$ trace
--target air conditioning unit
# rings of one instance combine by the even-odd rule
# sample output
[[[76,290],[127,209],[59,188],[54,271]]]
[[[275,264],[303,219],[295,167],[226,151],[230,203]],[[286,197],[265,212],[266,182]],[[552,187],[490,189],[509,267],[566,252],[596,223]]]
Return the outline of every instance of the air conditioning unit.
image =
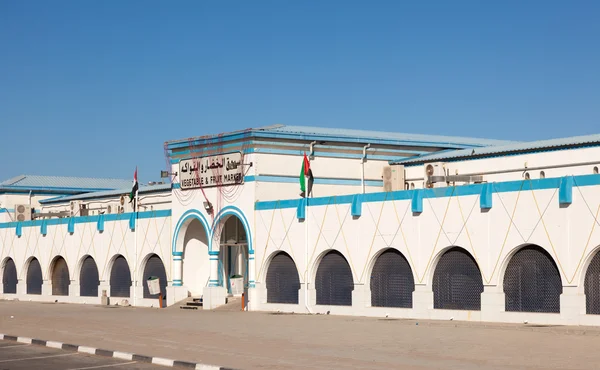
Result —
[[[446,186],[446,177],[445,164],[442,162],[435,162],[431,163],[426,163],[424,166],[424,183],[426,188],[441,187]]]
[[[120,205],[117,203],[110,203],[106,206],[105,213],[106,214],[116,214],[120,213],[119,211]]]
[[[31,206],[29,205],[18,204],[16,205],[15,206],[15,217],[16,221],[22,222],[25,221],[30,221],[32,218],[32,213]]]
[[[382,172],[383,184],[383,188],[384,192],[397,191],[405,190],[405,174],[403,165],[391,165],[384,167]]]

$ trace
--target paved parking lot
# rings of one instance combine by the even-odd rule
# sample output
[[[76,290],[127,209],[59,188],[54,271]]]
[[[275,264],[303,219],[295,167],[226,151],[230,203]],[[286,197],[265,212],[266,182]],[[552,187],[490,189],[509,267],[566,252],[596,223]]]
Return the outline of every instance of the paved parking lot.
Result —
[[[0,370],[35,369],[62,370],[105,369],[122,369],[126,370],[149,369],[167,369],[166,367],[133,361],[129,361],[68,351],[41,346],[19,343],[12,341],[1,340],[0,343]]]

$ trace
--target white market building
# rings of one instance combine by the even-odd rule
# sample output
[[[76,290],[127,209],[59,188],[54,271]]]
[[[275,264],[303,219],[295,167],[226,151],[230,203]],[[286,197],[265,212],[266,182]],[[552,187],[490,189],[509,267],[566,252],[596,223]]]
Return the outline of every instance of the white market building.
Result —
[[[146,278],[158,275],[169,306],[191,297],[202,297],[205,310],[220,307],[229,296],[245,293],[250,310],[278,311],[483,321],[600,325],[600,270],[598,216],[600,208],[600,135],[522,143],[477,139],[277,125],[268,127],[174,141],[165,143],[169,163],[167,183],[140,187],[139,212],[134,213],[129,202],[130,180],[22,176],[0,183],[0,235],[2,298],[11,299],[99,304],[104,291],[113,305],[124,299],[137,306],[157,306],[157,297],[149,294]],[[300,198],[299,174],[305,152],[315,179],[310,198]]]

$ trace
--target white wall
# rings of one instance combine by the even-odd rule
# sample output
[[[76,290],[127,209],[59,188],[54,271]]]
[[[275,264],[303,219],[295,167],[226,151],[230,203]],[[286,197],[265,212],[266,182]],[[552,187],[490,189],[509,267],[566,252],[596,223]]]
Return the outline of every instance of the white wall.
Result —
[[[265,278],[270,258],[278,251],[284,251],[291,255],[299,270],[301,283],[306,282],[304,275],[308,269],[309,305],[318,261],[327,250],[334,249],[343,254],[351,266],[355,287],[352,307],[327,307],[314,305],[314,295],[310,310],[314,312],[327,312],[342,314],[383,315],[387,313],[399,317],[410,317],[514,322],[577,323],[600,324],[600,319],[585,314],[585,300],[582,283],[587,265],[600,244],[600,233],[594,226],[594,217],[587,205],[595,211],[600,203],[600,186],[587,186],[573,189],[573,203],[567,207],[560,207],[557,189],[499,193],[493,194],[493,208],[488,211],[481,211],[478,195],[429,198],[423,200],[423,213],[412,214],[410,200],[363,203],[362,214],[357,220],[349,216],[350,204],[332,204],[325,206],[310,206],[305,222],[296,220],[296,208],[257,211],[256,239],[257,283],[259,295],[255,302],[260,310],[283,309],[290,311],[306,311],[302,297],[299,305],[271,305],[266,303]],[[543,314],[504,312],[503,273],[511,255],[523,244],[537,244],[549,252],[559,267],[564,288],[562,300],[575,300],[574,312],[569,313],[564,302],[561,314]],[[482,311],[434,310],[431,289],[433,273],[439,256],[450,246],[459,246],[471,253],[479,265],[486,291],[482,297]],[[376,255],[387,248],[395,248],[405,256],[411,265],[416,286],[413,309],[384,309],[370,307],[369,276]],[[305,238],[307,225],[309,237],[307,243]],[[513,223],[509,222],[514,211]],[[306,252],[310,258],[306,264]]]

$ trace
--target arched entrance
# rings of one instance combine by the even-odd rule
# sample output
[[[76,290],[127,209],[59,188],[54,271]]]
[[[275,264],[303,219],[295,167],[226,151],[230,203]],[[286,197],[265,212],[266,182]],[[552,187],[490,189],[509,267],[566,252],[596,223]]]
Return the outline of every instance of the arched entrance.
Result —
[[[80,271],[80,296],[94,297],[98,297],[99,279],[99,274],[97,266],[94,260],[91,256],[87,256],[82,263]]]
[[[52,268],[51,272],[52,276],[52,295],[57,296],[69,296],[69,290],[70,280],[68,267],[66,262],[64,258],[60,256],[56,256],[52,264]]]
[[[505,295],[505,311],[560,313],[560,296],[562,292],[562,283],[559,271],[551,256],[541,247],[534,245],[530,245],[521,249],[512,256],[505,272],[503,283],[503,287]]]
[[[481,273],[477,264],[473,257],[465,250],[459,247],[453,247],[447,251],[441,256],[434,273],[433,282],[434,304],[434,309],[476,310],[481,310],[481,294],[484,289]]]
[[[210,275],[210,265],[208,249],[208,238],[206,230],[201,222],[196,218],[191,218],[185,229],[184,234],[179,237],[183,237],[182,272],[182,285],[187,288],[192,297],[198,297],[202,296],[204,287],[208,286]]]
[[[219,278],[218,285],[226,287],[228,295],[233,296],[240,296],[248,288],[249,278],[249,259],[248,240],[244,226],[241,220],[235,215],[226,215],[220,222],[215,235],[220,239],[219,258]]]
[[[130,297],[130,289],[132,285],[131,274],[130,269],[126,260],[121,254],[114,259],[110,275],[110,293],[111,297]]]
[[[5,262],[3,268],[3,274],[2,278],[3,284],[3,294],[16,294],[17,288],[17,274],[16,267],[14,262],[11,258],[7,258]]]
[[[405,257],[398,251],[394,249],[388,249],[378,256],[373,268],[370,281],[371,299],[371,305],[374,307],[393,307],[412,308],[412,294],[415,289],[413,273],[409,264]]]
[[[42,283],[43,283],[41,266],[39,262],[36,258],[32,258],[29,263],[27,269],[26,288],[27,294],[38,295],[42,295]]]
[[[147,259],[144,269],[142,283],[143,281],[143,298],[158,298],[158,294],[154,295],[151,295],[148,286],[146,282],[150,277],[158,277],[163,300],[167,299],[166,298],[166,292],[167,280],[166,271],[164,265],[162,261],[158,255],[154,254]]]
[[[300,283],[297,268],[292,258],[286,252],[278,252],[270,262],[266,277],[267,299],[267,303],[299,304],[299,295]]]
[[[316,294],[316,305],[329,305],[352,306],[352,292],[354,289],[354,282],[351,269],[347,261],[343,255],[336,251],[329,251],[322,259],[317,270],[315,282]]]

